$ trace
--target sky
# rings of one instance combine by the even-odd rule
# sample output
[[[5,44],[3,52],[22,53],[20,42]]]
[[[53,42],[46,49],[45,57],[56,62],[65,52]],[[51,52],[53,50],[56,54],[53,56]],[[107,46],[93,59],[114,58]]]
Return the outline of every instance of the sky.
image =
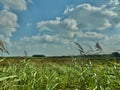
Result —
[[[8,56],[24,56],[24,51],[26,51],[29,56],[33,55],[34,54],[42,54],[48,56],[74,55],[78,55],[79,53],[78,48],[75,44],[75,42],[77,42],[83,47],[85,51],[89,50],[89,46],[91,46],[95,52],[95,45],[98,41],[101,46],[103,50],[103,53],[111,53],[117,49],[120,49],[120,1],[118,0],[0,0],[0,40],[4,41],[6,47],[10,53]],[[3,55],[7,56],[7,53]]]

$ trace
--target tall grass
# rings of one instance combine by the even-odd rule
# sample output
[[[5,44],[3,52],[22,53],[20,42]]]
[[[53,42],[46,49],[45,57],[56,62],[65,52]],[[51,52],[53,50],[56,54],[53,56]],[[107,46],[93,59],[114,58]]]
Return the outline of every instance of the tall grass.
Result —
[[[3,41],[1,39],[0,41],[0,50],[2,53],[6,53],[9,54],[9,53],[6,47],[5,46]]]
[[[78,42],[75,42],[75,43],[78,46],[78,50],[80,52],[80,54],[82,57],[83,55],[90,54],[90,53],[97,54],[97,55],[103,52],[103,50],[100,44],[99,44],[99,42],[96,43],[94,49],[91,46],[88,45],[89,50],[85,51],[85,49]],[[95,50],[94,50],[95,49]]]
[[[73,63],[66,64],[50,63],[51,62],[45,63],[45,65],[33,63],[33,61],[31,64],[31,60],[23,60],[17,64],[8,63],[10,64],[6,66],[0,66],[0,90],[120,90],[120,64],[113,62],[102,63],[102,62],[97,63],[93,62],[87,62],[83,64],[78,63],[76,62],[75,64]]]

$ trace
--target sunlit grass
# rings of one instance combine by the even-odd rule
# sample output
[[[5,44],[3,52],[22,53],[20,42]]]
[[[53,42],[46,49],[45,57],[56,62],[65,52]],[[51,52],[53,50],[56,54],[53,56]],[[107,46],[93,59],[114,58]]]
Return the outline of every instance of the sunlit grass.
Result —
[[[9,65],[0,66],[0,90],[120,90],[120,64],[113,62],[102,63],[84,62],[82,64],[77,62],[75,63],[64,64],[54,63],[48,62],[43,65],[41,64],[37,64],[33,62],[31,64],[31,60],[23,60],[16,64],[10,63],[9,64]],[[2,59],[1,62],[3,61]]]

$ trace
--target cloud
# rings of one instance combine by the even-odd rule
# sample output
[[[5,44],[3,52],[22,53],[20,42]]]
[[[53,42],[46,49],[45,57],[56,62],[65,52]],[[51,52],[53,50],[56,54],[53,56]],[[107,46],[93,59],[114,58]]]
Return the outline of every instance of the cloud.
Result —
[[[116,26],[116,28],[118,28],[119,30],[120,26],[120,24],[119,22]]]
[[[100,40],[108,40],[108,37],[106,35],[95,32],[88,32],[82,33],[84,32],[78,32],[77,34],[76,32],[76,37],[79,38],[81,38],[84,42],[84,40],[88,41],[92,41],[96,42]]]
[[[56,35],[61,36],[59,37],[69,38],[73,38],[74,37],[74,33],[79,30],[78,29],[77,25],[76,20],[70,18],[62,19],[57,17],[56,20],[44,21],[40,21],[42,22],[37,23],[37,27],[41,30],[49,30]]]
[[[38,28],[45,30],[56,30],[61,32],[62,29],[62,32],[64,28],[65,30],[63,31],[68,30],[73,31],[78,29],[77,26],[77,24],[75,20],[70,18],[67,18],[63,20],[60,20],[62,19],[57,17],[56,20],[44,21],[39,22],[37,25]],[[59,27],[59,28],[58,29],[58,27]]]
[[[57,17],[57,18],[53,20],[41,21],[37,23],[37,28],[38,28],[40,32],[44,32],[44,30],[48,30],[49,32],[53,34],[53,36],[57,36],[58,40],[62,40],[63,41],[64,39],[70,43],[68,43],[66,44],[74,43],[74,41],[80,42],[82,44],[90,44],[92,45],[99,41],[100,42],[102,42],[104,49],[105,47],[106,53],[109,48],[110,45],[113,45],[110,43],[114,42],[114,43],[120,39],[118,37],[115,37],[118,32],[119,32],[120,22],[120,11],[119,6],[120,8],[120,2],[117,0],[110,0],[106,5],[96,6],[90,4],[84,3],[86,4],[80,4],[76,6],[67,6],[67,7],[64,12],[64,15],[61,17]],[[110,39],[114,37],[114,38],[115,39]],[[46,35],[48,34],[47,32]],[[116,41],[115,38],[117,39]]]
[[[62,18],[60,17],[55,20],[41,21],[37,23],[37,27],[41,30],[49,30],[58,35],[65,38],[70,37],[68,38],[69,40],[71,36],[73,38],[74,38],[76,33],[83,32],[89,32],[89,33],[82,33],[85,34],[85,35],[81,35],[84,37],[87,34],[89,35],[93,34],[96,35],[102,35],[102,33],[106,30],[114,28],[118,28],[119,27],[120,19],[119,7],[120,5],[118,0],[110,0],[110,2],[108,4],[100,6],[95,6],[88,4],[81,4],[76,6],[70,7],[69,6],[65,9],[64,14],[65,18]],[[106,33],[102,36],[108,35]],[[104,37],[106,38],[108,36]],[[105,38],[100,38],[103,39]]]
[[[118,5],[119,4],[119,0],[110,0],[109,4],[112,5]]]
[[[70,7],[67,7],[67,8],[64,13],[66,13],[64,14],[68,16],[67,17],[74,19],[75,19],[78,24],[78,26],[81,30],[85,31],[86,29],[86,31],[97,30],[105,30],[111,27],[114,21],[119,18],[118,13],[104,5],[105,6],[96,7],[98,6],[93,6],[89,4],[82,4],[75,7],[71,7],[73,8]]]
[[[18,18],[17,15],[7,10],[3,10],[1,11],[0,12],[0,33],[4,35],[4,36],[11,37],[13,32],[15,32],[17,27],[18,27],[17,20],[18,22]]]
[[[9,47],[13,49],[9,50],[11,51],[13,55],[24,55],[24,52],[22,51],[26,50],[27,51],[29,55],[38,54],[53,55],[66,55],[70,54],[70,56],[72,52],[75,52],[71,50],[73,48],[69,48],[69,43],[70,43],[68,39],[61,38],[56,35],[41,35],[37,34],[39,35],[35,35],[31,37],[24,37],[19,40],[19,42],[12,42],[12,45]]]
[[[18,11],[22,10],[26,10],[27,8],[27,2],[29,2],[32,0],[0,0],[0,4],[2,8],[0,11],[0,37],[1,35],[0,39],[4,40],[6,42],[10,45],[11,45],[10,40],[11,36],[12,38],[12,33],[17,31],[17,29],[19,26],[18,22],[18,18],[17,14],[16,14],[13,12],[12,11],[13,9],[20,10]]]
[[[38,43],[41,44],[48,44],[49,46],[49,44],[53,45],[57,45],[61,44],[59,45],[64,44],[68,44],[69,42],[69,40],[62,38],[58,37],[60,36],[54,35],[35,35],[31,37],[25,37],[21,39],[21,42],[24,42],[38,44]]]
[[[10,45],[11,45],[10,39],[7,37],[7,38],[3,36],[5,35],[0,34],[0,40],[4,40],[5,42],[6,43]]]
[[[26,10],[27,8],[27,1],[30,2],[31,0],[0,0],[0,4],[3,4],[3,8],[4,7],[0,12],[0,34],[4,35],[4,37],[9,37],[10,38],[11,37],[13,32],[17,31],[18,25],[19,27],[18,21],[18,17],[15,13],[11,12],[11,9],[22,10]]]
[[[2,3],[4,5],[4,8],[7,8],[8,9],[26,10],[27,9],[27,4],[26,4],[27,3],[26,0],[0,0],[0,3]],[[29,0],[29,1],[31,1]],[[27,0],[28,1],[28,0]]]
[[[74,41],[77,41],[81,43],[81,44],[85,44],[84,43],[93,45],[98,41],[99,41],[106,44],[106,45],[107,46],[103,45],[103,48],[105,48],[106,52],[110,45],[115,45],[116,41],[119,41],[120,38],[116,34],[120,26],[120,8],[119,10],[120,5],[118,0],[110,0],[110,2],[108,4],[100,6],[94,6],[90,4],[82,4],[75,6],[69,7],[69,6],[66,8],[62,17],[56,17],[56,19],[49,20],[43,21],[39,21],[37,24],[37,28],[39,29],[38,33],[41,33],[30,37],[24,37],[18,42],[12,43],[12,47],[16,48],[15,49],[14,51],[19,50],[23,50],[24,52],[24,49],[30,52],[41,52],[45,53],[48,52],[49,54],[52,53],[55,55],[60,51],[62,51],[59,53],[65,53],[63,54],[70,52],[74,52],[75,48],[72,48]],[[10,9],[25,10],[27,9],[26,3],[28,3],[24,0],[17,0],[14,2],[11,0],[0,0],[1,3],[5,5],[4,6]],[[17,31],[16,30],[17,26],[17,16],[16,19],[13,19],[13,15],[12,17],[13,21],[12,19],[14,25],[8,25],[9,27],[14,27],[13,31],[11,29],[10,32],[10,33],[2,31],[0,31],[1,32],[10,37],[11,37],[12,32]],[[115,34],[110,36],[109,33],[110,30]],[[70,45],[70,49],[68,50],[66,50],[68,44],[69,47]],[[15,14],[7,10],[5,11],[15,15]],[[4,27],[5,27],[2,22],[0,25]],[[27,24],[27,26],[30,26],[32,24]],[[9,23],[6,21],[4,21],[4,23]],[[2,28],[5,30],[6,30],[6,28]],[[0,37],[1,37],[5,38],[1,35]],[[110,44],[113,42],[114,42],[114,44]],[[18,3],[19,1],[19,5]],[[72,42],[72,46],[71,44]]]

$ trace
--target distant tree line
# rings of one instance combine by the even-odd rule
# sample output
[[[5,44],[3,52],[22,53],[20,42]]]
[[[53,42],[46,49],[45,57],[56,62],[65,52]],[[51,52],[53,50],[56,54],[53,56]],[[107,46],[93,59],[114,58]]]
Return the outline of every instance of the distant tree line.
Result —
[[[98,54],[94,54],[82,55],[78,55],[74,57],[78,57],[80,56],[83,57],[81,56],[86,57],[102,57],[107,56],[116,57],[120,57],[120,53],[116,52],[114,52],[110,54],[100,54],[96,55]],[[72,56],[49,56],[52,58],[67,58]],[[33,57],[48,57],[44,55],[35,54],[33,55],[31,56]]]
[[[35,54],[36,55],[32,55],[32,57],[47,57],[45,55],[41,55]]]
[[[116,57],[120,57],[120,53],[116,52],[114,52],[113,51],[112,56]]]

